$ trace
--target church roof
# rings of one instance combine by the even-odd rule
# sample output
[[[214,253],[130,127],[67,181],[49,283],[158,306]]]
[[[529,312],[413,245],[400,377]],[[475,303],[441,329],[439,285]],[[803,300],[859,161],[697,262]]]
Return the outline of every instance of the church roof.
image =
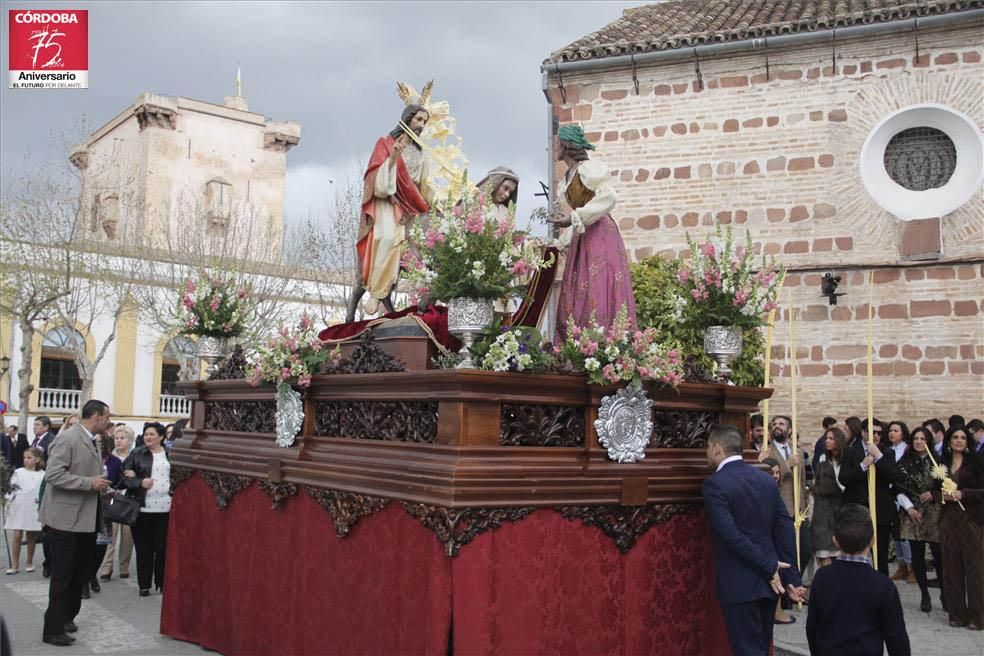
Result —
[[[554,52],[544,63],[555,63],[595,59],[661,50],[670,50],[708,44],[835,28],[863,24],[901,20],[981,7],[984,0],[670,0],[660,3],[627,9],[618,20]]]

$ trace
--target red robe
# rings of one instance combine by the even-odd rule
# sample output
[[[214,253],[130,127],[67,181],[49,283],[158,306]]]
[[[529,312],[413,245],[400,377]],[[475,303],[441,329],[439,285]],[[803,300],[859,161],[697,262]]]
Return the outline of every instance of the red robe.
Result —
[[[375,219],[375,202],[390,202],[374,196],[376,170],[385,163],[391,155],[395,142],[393,136],[387,135],[377,140],[364,177],[364,190],[359,234],[356,247],[360,266],[360,281],[364,283],[369,277],[369,267],[372,260],[373,226]],[[396,204],[394,208],[397,219],[402,223],[404,214],[411,217],[426,213],[429,207],[410,175],[401,157],[397,162],[397,183]]]

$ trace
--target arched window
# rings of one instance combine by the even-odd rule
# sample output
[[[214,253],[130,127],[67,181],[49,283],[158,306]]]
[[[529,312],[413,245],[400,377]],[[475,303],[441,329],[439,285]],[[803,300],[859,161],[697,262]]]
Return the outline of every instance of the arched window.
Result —
[[[82,390],[82,381],[74,361],[73,349],[85,349],[85,341],[81,334],[69,327],[62,326],[48,331],[44,336],[42,341],[41,364],[39,382],[41,388],[49,389]]]
[[[160,387],[160,395],[184,395],[176,386],[177,382],[191,380],[194,374],[193,367],[197,350],[196,344],[188,338],[183,336],[178,336],[171,339],[164,348],[162,355],[162,361]]]

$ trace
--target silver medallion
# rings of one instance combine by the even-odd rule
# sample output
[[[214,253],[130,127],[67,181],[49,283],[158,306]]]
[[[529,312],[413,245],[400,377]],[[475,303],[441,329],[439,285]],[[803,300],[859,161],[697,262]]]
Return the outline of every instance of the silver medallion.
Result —
[[[286,448],[293,444],[296,436],[302,428],[304,416],[303,409],[303,403],[300,393],[285,381],[277,384],[276,401],[276,443],[280,446]]]
[[[615,394],[602,398],[598,418],[594,424],[601,445],[607,449],[609,458],[619,463],[633,463],[645,458],[645,450],[649,442],[653,428],[651,403],[639,381],[635,381]]]

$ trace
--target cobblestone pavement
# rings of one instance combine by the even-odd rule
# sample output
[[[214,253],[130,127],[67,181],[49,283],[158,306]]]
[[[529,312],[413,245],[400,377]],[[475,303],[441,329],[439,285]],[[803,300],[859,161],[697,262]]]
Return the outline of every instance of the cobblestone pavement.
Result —
[[[13,656],[45,656],[52,655],[71,656],[115,653],[138,656],[179,656],[191,654],[201,655],[211,653],[194,644],[174,640],[159,633],[161,595],[153,591],[149,597],[139,597],[136,580],[135,557],[131,562],[130,579],[122,580],[114,576],[110,582],[101,582],[102,591],[83,601],[81,610],[75,621],[79,627],[76,643],[69,647],[58,647],[41,642],[43,615],[48,603],[48,579],[43,578],[41,572],[42,553],[39,544],[35,560],[36,572],[25,573],[26,546],[22,548],[20,572],[14,576],[2,574],[9,566],[6,541],[7,531],[0,547],[0,611],[6,623],[12,639]]]
[[[984,656],[984,632],[949,627],[948,617],[939,606],[939,588],[930,588],[933,610],[929,613],[919,612],[920,593],[917,585],[903,582],[896,582],[902,602],[904,616],[910,640],[911,649],[913,656]],[[794,656],[809,655],[809,650],[805,630],[807,609],[804,605],[802,612],[795,609],[791,612],[796,618],[796,623],[791,625],[776,625],[774,635],[777,656]]]

